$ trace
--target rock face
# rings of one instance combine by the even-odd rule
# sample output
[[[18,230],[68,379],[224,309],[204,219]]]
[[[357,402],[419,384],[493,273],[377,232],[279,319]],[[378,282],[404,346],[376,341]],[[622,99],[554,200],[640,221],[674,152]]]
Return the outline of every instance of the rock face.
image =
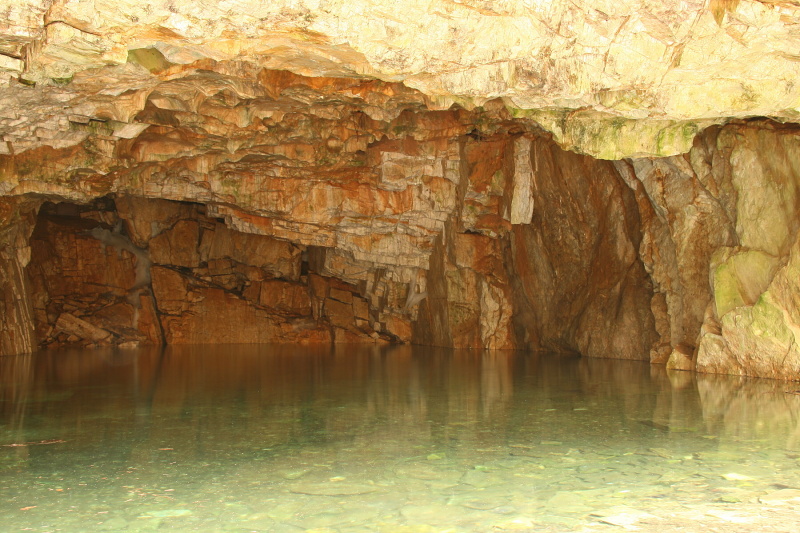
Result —
[[[638,253],[641,236],[639,215],[634,196],[612,163],[566,152],[546,141],[536,140],[531,151],[531,158],[535,163],[533,205],[533,216],[530,223],[515,225],[511,250],[514,271],[518,277],[516,291],[523,308],[529,310],[530,317],[517,323],[534,347],[560,351],[575,351],[586,355],[627,359],[642,359],[657,339],[653,315],[648,307],[654,293]]]
[[[92,131],[79,147],[35,149],[6,158],[5,185],[16,195],[48,194],[72,202],[42,205],[30,243],[34,254],[28,273],[38,342],[49,345],[232,342],[415,342],[452,347],[578,351],[594,356],[646,359],[657,334],[649,307],[653,294],[637,249],[641,234],[635,196],[613,164],[562,150],[538,128],[510,116],[501,104],[475,110],[428,111],[419,104],[419,94],[401,86],[339,79],[321,80],[262,70],[256,97],[244,101],[214,74],[198,74],[204,82],[182,83],[152,94],[139,117],[154,123],[130,140]],[[376,102],[384,115],[395,106],[404,107],[382,118],[369,118]]]
[[[0,199],[0,286],[2,293],[0,300],[0,314],[4,318],[0,323],[0,354],[13,354],[29,352],[37,345],[37,340],[35,335],[30,286],[25,270],[30,260],[31,251],[28,242],[28,238],[34,227],[36,209],[39,202],[18,198],[4,198]]]
[[[643,2],[622,14],[614,3],[546,3],[427,2],[397,21],[396,6],[372,1],[239,2],[199,7],[177,1],[147,5],[63,0],[43,3],[7,2],[0,16],[0,285],[0,354],[22,353],[40,346],[172,344],[220,342],[411,343],[464,348],[552,350],[665,363],[671,368],[800,379],[799,200],[800,128],[765,118],[795,120],[800,99],[795,52],[799,35],[794,2]]]
[[[150,95],[140,116],[151,124],[130,138],[116,136],[98,121],[78,147],[41,147],[4,158],[3,284],[6,291],[3,353],[18,353],[42,345],[169,344],[223,342],[412,342],[449,347],[572,351],[595,357],[646,359],[676,368],[780,377],[797,376],[794,269],[797,258],[797,129],[767,121],[733,124],[703,131],[687,155],[609,162],[563,150],[544,132],[495,103],[476,110],[427,111],[417,93],[398,85],[338,79],[322,80],[263,70],[246,100],[210,72]],[[369,117],[377,101],[383,114]]]
[[[105,210],[81,211],[76,206],[60,204],[59,206],[46,205],[40,214],[36,228],[31,238],[32,260],[28,270],[38,337],[45,343],[66,343],[107,344],[117,337],[123,342],[144,342],[157,343],[161,341],[156,327],[152,299],[145,289],[149,275],[149,264],[145,264],[141,254],[124,235],[101,226],[116,223]]]
[[[720,187],[737,239],[729,246],[718,249],[712,258],[710,271],[713,299],[703,330],[697,356],[697,368],[704,371],[800,379],[800,351],[797,344],[800,325],[798,293],[798,229],[800,225],[798,190],[800,183],[800,155],[797,150],[798,128],[773,126],[768,128],[744,128],[738,132],[722,131],[716,138],[717,149],[721,152],[716,165],[712,164],[708,170],[720,176]]]
[[[629,179],[638,196],[644,223],[640,254],[654,282],[655,293],[652,307],[662,339],[662,355],[673,368],[800,380],[800,360],[795,337],[798,332],[797,230],[800,225],[797,196],[800,161],[798,127],[761,122],[709,129],[699,136],[687,156],[653,160],[632,160],[618,165],[630,165],[637,180]],[[654,353],[653,361],[663,357]]]

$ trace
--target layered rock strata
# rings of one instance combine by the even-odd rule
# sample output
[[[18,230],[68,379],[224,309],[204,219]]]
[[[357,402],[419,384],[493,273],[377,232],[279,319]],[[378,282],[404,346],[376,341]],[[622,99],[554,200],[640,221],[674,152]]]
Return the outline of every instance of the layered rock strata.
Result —
[[[41,345],[122,345],[218,342],[409,342],[454,347],[572,351],[589,356],[668,361],[670,367],[800,379],[795,333],[800,320],[796,306],[798,129],[764,120],[710,127],[697,135],[688,154],[607,162],[565,150],[532,120],[516,118],[502,102],[490,101],[475,109],[429,110],[423,95],[400,84],[340,78],[307,78],[283,71],[255,70],[249,64],[202,62],[174,69],[147,93],[122,94],[108,100],[104,114],[53,116],[68,123],[69,142],[37,142],[0,157],[2,232],[0,282],[3,287],[3,354],[30,351]]]
[[[629,358],[645,358],[654,330],[648,313],[636,327],[644,333],[623,343],[616,332],[608,339],[587,333],[594,327],[621,332],[652,298],[635,252],[639,238],[633,194],[611,164],[561,150],[533,123],[513,119],[501,104],[475,110],[427,111],[419,94],[400,85],[340,79],[307,79],[283,72],[263,71],[235,82],[216,73],[199,71],[152,92],[135,121],[148,126],[130,138],[113,134],[107,121],[91,119],[73,123],[87,138],[77,147],[43,147],[6,157],[4,186],[11,195],[61,198],[71,203],[44,206],[32,239],[33,260],[28,270],[38,339],[45,343],[263,342],[273,340],[308,342],[413,342],[459,347],[559,349]],[[559,191],[559,181],[581,175],[569,192]],[[589,217],[584,227],[569,229],[572,216]],[[558,306],[540,306],[541,288]],[[607,300],[619,320],[604,318]],[[521,318],[521,308],[534,313],[533,323]],[[599,224],[612,230],[598,233],[591,228]],[[550,262],[537,259],[552,252]],[[577,240],[564,240],[570,230]],[[603,180],[586,179],[596,172]]]

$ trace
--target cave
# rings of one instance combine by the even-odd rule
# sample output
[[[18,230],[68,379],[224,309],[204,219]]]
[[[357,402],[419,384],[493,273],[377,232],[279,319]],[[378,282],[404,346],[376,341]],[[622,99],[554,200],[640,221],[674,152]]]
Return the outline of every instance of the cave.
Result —
[[[124,0],[0,0],[0,470],[15,493],[0,505],[12,528],[123,531],[160,529],[283,531],[524,531],[724,529],[734,524],[777,533],[796,518],[800,361],[800,84],[796,83],[800,8],[795,0],[638,1],[624,12],[612,2],[293,0],[203,3],[161,0],[143,7]]]
[[[245,105],[229,94],[225,105],[215,93],[213,110],[187,116],[146,103],[138,118],[156,121],[134,139],[105,140],[107,155],[98,154],[99,133],[67,151],[45,147],[7,158],[8,168],[22,184],[46,170],[62,180],[92,184],[82,198],[36,193],[8,197],[4,277],[7,290],[4,353],[24,352],[46,346],[126,346],[205,343],[400,343],[455,348],[543,351],[645,361],[683,370],[797,379],[800,356],[794,343],[793,250],[797,235],[795,126],[761,118],[710,127],[697,135],[686,155],[605,160],[564,149],[538,124],[514,118],[496,102],[474,111],[402,109],[390,120],[375,120],[328,94],[329,115],[308,107],[293,96],[264,97],[245,106],[279,106],[286,122],[258,121],[239,132],[241,147],[232,153],[213,145],[230,139],[177,124],[180,117],[228,131],[220,116]],[[353,92],[353,81],[315,90],[312,79],[275,73],[292,91]],[[159,154],[183,138],[178,156]]]

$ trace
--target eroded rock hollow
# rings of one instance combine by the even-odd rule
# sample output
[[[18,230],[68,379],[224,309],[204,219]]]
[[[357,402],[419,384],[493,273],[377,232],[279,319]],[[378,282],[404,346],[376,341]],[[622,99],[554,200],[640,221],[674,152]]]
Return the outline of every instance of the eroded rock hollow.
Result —
[[[44,9],[8,10],[0,70],[9,74],[0,90],[0,315],[0,354],[23,353],[39,347],[201,343],[414,343],[451,347],[577,352],[587,356],[647,360],[680,369],[800,379],[800,240],[800,153],[793,84],[773,99],[765,92],[696,109],[688,107],[688,93],[670,94],[680,61],[695,61],[697,39],[741,39],[736,26],[751,24],[760,43],[792,35],[790,3],[721,3],[684,7],[665,3],[663,28],[643,6],[635,21],[667,41],[680,33],[680,9],[696,9],[697,19],[679,48],[670,45],[672,65],[650,93],[618,89],[577,91],[583,67],[556,59],[540,70],[519,58],[507,60],[514,75],[484,72],[490,63],[466,68],[464,81],[431,59],[429,74],[412,73],[414,62],[374,61],[376,36],[359,36],[360,52],[332,42],[331,9],[295,34],[285,28],[304,18],[291,10],[260,20],[267,37],[231,36],[240,19],[220,19],[207,36],[187,37],[196,23],[180,5],[150,7],[139,19],[117,20],[104,8],[89,16],[82,1],[62,1]],[[605,51],[607,69],[616,69],[614,87],[633,76],[612,42]],[[797,64],[777,53],[764,64],[783,77]],[[639,47],[625,21],[615,35]],[[466,45],[452,41],[460,60],[469,61]],[[583,20],[596,29],[616,17],[608,5],[607,21]],[[501,15],[513,21],[524,15],[514,11]],[[710,58],[721,69],[728,60]]]
[[[363,111],[363,101],[342,95],[361,91],[402,93],[403,87],[341,80],[316,80],[272,72],[274,78],[288,80],[286,95],[243,103],[233,94],[211,114],[186,114],[145,105],[144,113],[162,120],[131,140],[112,141],[114,153],[99,158],[90,141],[65,152],[44,148],[8,159],[19,182],[26,181],[25,169],[40,175],[42,159],[59,174],[82,158],[79,180],[94,189],[79,200],[41,203],[29,243],[31,250],[26,272],[37,340],[46,344],[249,342],[417,342],[441,346],[512,349],[523,348],[579,351],[588,355],[647,358],[656,334],[650,304],[653,289],[637,252],[642,232],[635,195],[612,163],[564,151],[533,125],[510,119],[501,105],[490,111],[403,109],[390,119],[372,119]],[[268,105],[282,116],[235,126],[229,116]],[[217,135],[197,135],[197,121],[208,120],[203,129],[221,129]],[[301,93],[319,103],[312,107],[288,95]],[[108,168],[90,169],[90,157]],[[191,129],[178,123],[182,116],[195,124]],[[240,145],[234,150],[226,149],[232,138]],[[180,155],[170,154],[178,142]]]

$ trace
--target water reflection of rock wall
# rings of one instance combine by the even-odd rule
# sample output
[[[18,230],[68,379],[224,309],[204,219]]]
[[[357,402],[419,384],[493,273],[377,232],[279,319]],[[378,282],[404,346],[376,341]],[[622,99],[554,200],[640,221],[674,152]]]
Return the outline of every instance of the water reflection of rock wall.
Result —
[[[797,384],[770,380],[725,377],[712,375],[697,375],[697,387],[703,410],[703,416],[709,432],[718,433],[723,437],[745,440],[761,440],[767,434],[771,445],[784,445],[788,449],[798,449],[800,445],[800,397]]]
[[[177,446],[182,456],[215,462],[221,449],[240,449],[244,457],[344,444],[390,454],[421,440],[451,451],[513,445],[522,449],[554,440],[574,449],[589,444],[627,442],[632,450],[663,446],[668,436],[683,434],[703,450],[725,439],[767,439],[795,447],[800,433],[797,422],[800,397],[784,393],[785,383],[705,375],[696,380],[684,372],[670,376],[662,368],[639,362],[520,355],[512,353],[443,350],[417,347],[310,347],[231,345],[210,347],[191,346],[135,351],[45,352],[35,356],[0,358],[0,417],[6,429],[2,444],[58,439],[86,445],[95,453],[124,460],[132,455],[149,460],[165,460],[164,451]],[[41,447],[10,449],[30,460],[47,456]]]
[[[0,393],[5,401],[0,406],[4,422],[20,431],[9,439],[21,442],[55,438],[78,438],[77,429],[95,428],[96,433],[113,436],[122,431],[133,435],[131,453],[154,453],[176,441],[196,443],[194,450],[181,450],[185,454],[212,456],[216,445],[224,443],[235,446],[242,433],[259,432],[264,447],[319,445],[332,438],[374,439],[376,429],[394,436],[397,446],[403,446],[404,437],[426,432],[442,442],[476,432],[475,419],[480,424],[506,420],[513,393],[512,372],[513,356],[402,347],[353,348],[230,345],[214,347],[189,346],[135,351],[46,352],[39,355],[0,359]],[[38,433],[29,421],[36,418],[61,421],[58,434]],[[107,395],[97,383],[107,384],[118,393]]]

